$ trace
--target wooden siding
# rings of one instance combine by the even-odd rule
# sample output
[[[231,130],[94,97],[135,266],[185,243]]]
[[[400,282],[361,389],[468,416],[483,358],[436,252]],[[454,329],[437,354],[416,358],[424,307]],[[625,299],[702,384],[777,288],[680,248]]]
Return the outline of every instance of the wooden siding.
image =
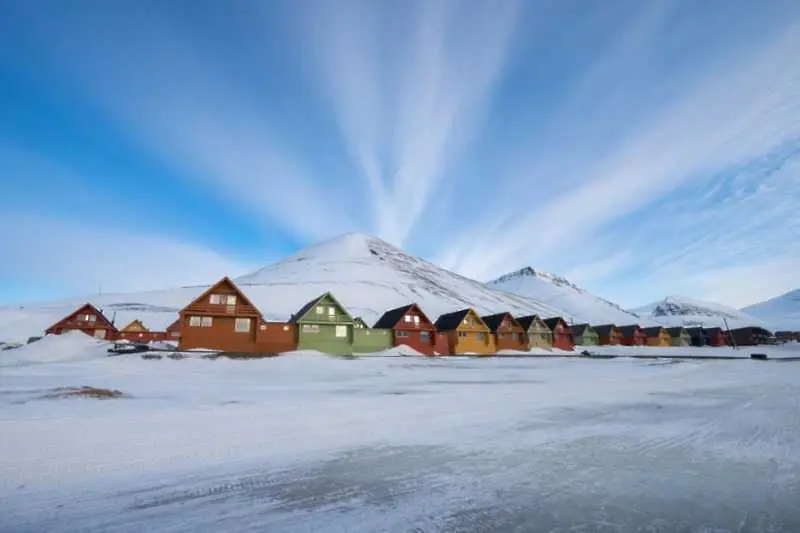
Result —
[[[353,349],[353,353],[373,353],[385,350],[393,346],[393,330],[367,328],[366,326],[360,328],[354,328]]]
[[[180,331],[179,350],[202,349],[202,348],[235,353],[272,353],[265,345],[258,342],[260,327],[264,322],[259,311],[230,279],[226,277],[219,281],[180,311]]]
[[[563,319],[559,319],[551,329],[553,336],[553,348],[568,351],[572,351],[575,346],[575,341],[567,324]]]
[[[489,328],[483,322],[480,317],[473,309],[469,309],[468,313],[455,329],[441,332],[446,334],[448,341],[448,354],[452,355],[473,353],[481,355],[489,355],[495,353],[494,344],[491,339]]]
[[[392,342],[394,346],[406,345],[424,355],[433,355],[437,353],[447,353],[449,349],[446,336],[438,333],[434,325],[424,312],[414,303],[404,308],[396,308],[394,315],[390,319],[392,335]],[[386,314],[392,314],[392,310]],[[393,320],[396,315],[397,321]]]
[[[352,355],[354,338],[353,329],[353,318],[339,302],[329,293],[325,293],[313,302],[306,305],[307,309],[293,319],[297,323],[298,331],[298,349],[315,350],[334,355]]]
[[[105,317],[103,313],[91,304],[86,303],[71,313],[48,328],[44,333],[59,335],[66,332],[73,331],[80,331],[95,338],[112,341],[117,339],[118,331],[110,321]]]
[[[501,321],[495,330],[491,332],[491,340],[494,344],[494,352],[501,350],[506,350],[523,351],[527,349],[525,333],[523,328],[510,313],[505,313]],[[488,323],[486,318],[484,318],[484,323]]]

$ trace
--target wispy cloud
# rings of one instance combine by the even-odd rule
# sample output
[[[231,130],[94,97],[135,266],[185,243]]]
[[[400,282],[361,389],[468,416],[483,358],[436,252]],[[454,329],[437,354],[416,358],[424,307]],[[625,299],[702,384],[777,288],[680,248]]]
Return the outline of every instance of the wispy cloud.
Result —
[[[42,217],[29,212],[5,210],[0,214],[0,225],[15,230],[0,233],[0,248],[3,258],[0,262],[0,276],[5,280],[28,284],[40,283],[57,284],[79,293],[94,293],[100,285],[104,291],[118,291],[122,292],[168,288],[189,284],[208,283],[225,275],[238,275],[249,271],[251,266],[226,257],[200,244],[172,239],[161,235],[121,229],[104,224],[89,216],[80,222],[68,219]]]
[[[200,187],[210,187],[224,199],[269,223],[304,239],[316,239],[351,228],[348,211],[340,200],[344,198],[333,185],[316,182],[301,158],[274,133],[271,123],[271,108],[253,87],[236,84],[225,63],[215,59],[205,42],[183,31],[179,23],[166,12],[155,12],[128,6],[91,3],[91,13],[60,6],[50,6],[54,11],[45,20],[34,5],[14,4],[17,18],[25,27],[42,64],[48,65],[70,81],[70,86],[115,120],[121,133],[148,149]]]
[[[377,234],[398,245],[403,245],[430,204],[448,167],[474,137],[495,86],[503,73],[521,4],[516,0],[459,3],[444,0],[435,2],[419,1],[404,3],[403,11],[390,4],[350,1],[337,3],[334,8],[316,2],[308,13],[307,28],[311,29],[311,55],[320,65],[327,90],[331,95],[350,154],[369,186]],[[392,28],[389,22],[401,25],[402,31]]]
[[[586,161],[580,173],[581,179],[549,198],[537,197],[537,187],[532,186],[528,196],[519,198],[516,204],[520,209],[527,203],[528,215],[509,220],[502,213],[490,212],[505,219],[503,235],[478,233],[471,242],[468,253],[445,253],[458,259],[445,265],[473,276],[485,277],[516,263],[571,248],[575,249],[598,233],[605,224],[645,207],[686,182],[699,182],[724,169],[739,165],[800,139],[800,66],[795,57],[800,41],[800,25],[793,24],[776,30],[774,39],[753,51],[719,59],[686,87],[678,97],[642,119],[627,139],[600,159]],[[528,174],[509,178],[534,183],[549,181],[537,173],[538,161],[531,161]],[[544,231],[531,231],[532,228],[548,228]],[[506,205],[507,211],[514,212],[513,206]],[[493,250],[487,258],[486,249]]]

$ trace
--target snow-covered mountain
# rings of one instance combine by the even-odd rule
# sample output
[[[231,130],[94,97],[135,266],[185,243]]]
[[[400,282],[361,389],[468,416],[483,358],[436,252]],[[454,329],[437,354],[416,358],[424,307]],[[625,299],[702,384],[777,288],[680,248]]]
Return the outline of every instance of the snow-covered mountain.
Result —
[[[359,234],[346,234],[307,248],[279,262],[234,280],[261,310],[267,319],[286,320],[306,302],[326,291],[331,291],[354,316],[360,316],[372,324],[385,310],[416,301],[432,319],[443,313],[470,306],[474,307],[481,313],[493,313],[507,310],[515,314],[537,313],[544,316],[564,314],[563,309],[535,299],[495,290],[480,282],[455,274],[409,254],[377,238]],[[22,342],[31,336],[41,335],[44,329],[83,303],[89,301],[104,311],[109,318],[116,315],[117,325],[122,326],[134,318],[141,318],[150,329],[162,329],[174,320],[179,309],[207,289],[208,285],[126,294],[107,294],[62,300],[55,302],[0,308],[0,341]]]
[[[725,321],[731,329],[739,327],[752,326],[768,327],[763,321],[742,311],[716,303],[693,299],[681,296],[669,296],[662,300],[633,310],[635,313],[670,326],[686,326],[725,327]]]
[[[800,289],[796,289],[783,295],[743,308],[742,311],[763,321],[772,329],[776,331],[800,331]]]
[[[597,324],[613,323],[623,325],[639,323],[643,325],[658,324],[658,322],[626,310],[614,303],[594,295],[563,277],[528,266],[517,271],[506,274],[486,284],[491,288],[535,299],[562,310],[562,316],[569,321]]]

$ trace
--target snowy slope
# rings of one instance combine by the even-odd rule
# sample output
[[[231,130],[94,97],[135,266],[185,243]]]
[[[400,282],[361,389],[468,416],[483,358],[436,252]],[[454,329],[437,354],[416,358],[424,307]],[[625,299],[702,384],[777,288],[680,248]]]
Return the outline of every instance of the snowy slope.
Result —
[[[303,304],[325,291],[330,289],[352,315],[363,317],[370,325],[386,310],[412,302],[417,302],[433,321],[440,314],[471,306],[483,314],[508,310],[514,314],[537,313],[548,317],[561,313],[560,309],[532,299],[493,290],[484,284],[453,273],[404,252],[380,239],[360,234],[347,234],[310,247],[279,262],[234,280],[261,309],[267,318],[285,320]]]
[[[663,300],[635,309],[634,312],[652,320],[656,320],[670,326],[686,326],[725,327],[725,320],[730,328],[753,326],[768,327],[762,320],[734,308],[711,302],[693,299],[681,296],[668,296]]]
[[[764,322],[772,329],[776,331],[800,331],[800,289],[796,289],[783,295],[743,308],[741,311],[757,318]]]
[[[533,299],[494,290],[481,283],[450,272],[404,252],[379,239],[359,234],[347,234],[309,247],[281,261],[235,280],[269,320],[286,320],[306,302],[326,291],[331,291],[354,316],[361,316],[369,323],[373,323],[385,310],[416,301],[434,321],[439,314],[470,306],[482,313],[509,311],[516,314],[537,313],[547,317],[563,313],[562,309]],[[0,341],[24,342],[30,336],[41,335],[44,329],[87,300],[104,311],[109,318],[116,316],[116,324],[121,327],[134,318],[141,318],[150,329],[163,329],[175,319],[179,310],[209,287],[195,286],[167,290],[122,294],[105,294],[23,306],[0,307]]]
[[[535,299],[562,310],[562,316],[575,322],[588,322],[594,324],[614,323],[620,325],[635,324],[657,324],[657,321],[638,316],[605,299],[595,296],[564,278],[550,273],[528,267],[505,275],[487,284],[492,288]]]

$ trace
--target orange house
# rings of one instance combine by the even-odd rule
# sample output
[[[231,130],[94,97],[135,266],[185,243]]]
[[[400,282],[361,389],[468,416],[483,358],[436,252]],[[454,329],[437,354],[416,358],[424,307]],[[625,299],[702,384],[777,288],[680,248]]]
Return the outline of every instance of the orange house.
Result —
[[[110,340],[115,340],[118,334],[118,332],[114,325],[107,319],[103,313],[90,303],[86,303],[65,317],[46,329],[45,333],[58,335],[70,331],[80,331],[97,339]]]
[[[599,337],[599,345],[618,345],[622,344],[623,337],[622,330],[613,324],[605,324],[607,325],[593,326]]]
[[[448,342],[449,354],[472,354],[487,355],[494,354],[496,350],[488,327],[477,313],[471,308],[442,315],[436,320],[435,325],[439,332],[445,334]]]
[[[166,331],[152,331],[146,327],[142,321],[138,319],[131,321],[131,322],[119,330],[118,338],[128,340],[132,342],[140,342],[144,343],[164,340],[168,337]]]
[[[297,344],[296,329],[293,324],[278,322],[266,322],[260,312],[241,290],[226,276],[203,293],[180,311],[179,336],[178,350],[207,349],[231,353],[255,353],[272,354],[296,349]]]
[[[508,312],[494,314],[481,317],[484,323],[489,327],[496,351],[504,350],[527,351],[526,332],[522,325]]]
[[[651,346],[666,347],[671,346],[671,337],[667,329],[663,327],[658,326],[654,327],[647,327],[642,329],[642,330],[646,337],[646,345]]]

